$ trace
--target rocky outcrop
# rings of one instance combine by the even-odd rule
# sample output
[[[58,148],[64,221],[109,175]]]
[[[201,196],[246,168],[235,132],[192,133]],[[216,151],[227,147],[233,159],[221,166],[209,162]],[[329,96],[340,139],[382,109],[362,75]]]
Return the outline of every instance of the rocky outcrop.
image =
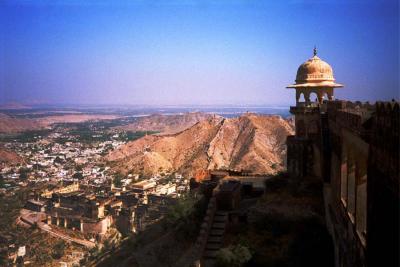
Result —
[[[116,129],[128,131],[154,131],[159,132],[163,134],[171,134],[180,132],[192,126],[198,122],[210,118],[214,115],[200,112],[189,112],[191,113],[177,114],[171,115],[155,114],[139,118],[134,122],[127,125],[121,126],[116,127]]]
[[[271,116],[252,114],[248,113],[236,118],[225,119],[219,116],[214,116],[201,121],[186,130],[173,134],[161,136],[147,136],[129,143],[110,153],[107,158],[110,161],[114,162],[115,169],[123,173],[132,172],[138,172],[149,175],[163,170],[178,171],[190,176],[202,169],[213,169],[224,168],[249,170],[254,173],[271,174],[276,173],[284,168],[285,143],[287,135],[293,134],[293,128],[289,122],[279,116]]]
[[[13,151],[11,151],[1,146],[0,147],[0,165],[1,163],[12,164],[19,164],[24,162],[23,158]]]
[[[15,118],[2,113],[0,113],[0,133],[14,133],[26,131],[31,130],[36,130],[41,128],[41,125],[36,122],[35,120],[27,119]]]

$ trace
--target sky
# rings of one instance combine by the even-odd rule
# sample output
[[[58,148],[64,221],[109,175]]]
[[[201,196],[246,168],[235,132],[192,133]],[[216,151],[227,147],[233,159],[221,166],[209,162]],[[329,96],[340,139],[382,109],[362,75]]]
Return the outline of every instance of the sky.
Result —
[[[298,0],[286,1],[224,0],[120,1],[86,1],[0,0],[0,103],[99,105],[115,104],[128,105],[286,105],[295,103],[295,92],[284,87],[294,82],[298,66],[312,56],[312,50],[316,44],[319,57],[331,65],[337,82],[344,84],[344,88],[335,90],[335,98],[373,102],[383,100],[399,99],[399,4],[397,0],[338,0],[326,1]]]

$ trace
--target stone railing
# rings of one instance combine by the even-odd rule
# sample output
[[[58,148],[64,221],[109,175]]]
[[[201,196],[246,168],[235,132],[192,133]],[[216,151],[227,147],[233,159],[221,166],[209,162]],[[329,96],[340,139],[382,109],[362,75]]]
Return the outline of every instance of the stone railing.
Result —
[[[201,225],[200,231],[193,248],[191,258],[192,266],[197,266],[195,267],[201,266],[200,262],[207,243],[209,234],[213,223],[215,212],[216,214],[217,206],[216,196],[219,190],[219,185],[213,189],[212,197],[210,198],[206,212],[205,216]]]
[[[383,173],[391,177],[391,178],[396,185],[395,188],[398,188],[399,179],[399,154],[400,138],[399,134],[400,122],[400,107],[399,102],[393,102],[380,102],[376,103],[376,117],[373,122],[373,126],[370,145],[370,153],[371,163]]]
[[[305,113],[318,113],[320,109],[320,107],[316,106],[291,106],[290,109],[290,113],[294,114]]]
[[[338,110],[343,110],[362,111],[374,111],[375,109],[375,105],[368,102],[363,102],[365,103],[358,101],[354,102],[341,100],[336,100],[334,101],[327,101],[328,111],[330,113],[331,113]]]
[[[370,119],[372,115],[375,110],[375,106],[367,102],[363,103],[358,101],[354,102],[340,100],[336,100],[327,102],[327,114],[329,114],[329,120],[333,122],[340,127],[344,127],[350,130],[358,135],[366,136],[368,134],[363,127],[364,122]]]

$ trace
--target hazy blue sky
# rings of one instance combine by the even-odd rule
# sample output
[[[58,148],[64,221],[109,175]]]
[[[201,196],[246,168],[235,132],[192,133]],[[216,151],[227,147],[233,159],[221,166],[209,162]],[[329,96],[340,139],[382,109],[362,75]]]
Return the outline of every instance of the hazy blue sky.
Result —
[[[32,103],[97,104],[284,104],[294,103],[294,91],[285,89],[286,85],[293,83],[298,66],[312,55],[313,46],[317,45],[320,57],[332,65],[337,82],[345,84],[345,88],[336,90],[336,97],[342,99],[375,101],[399,98],[399,5],[397,0],[323,1],[244,1],[186,1],[182,0],[168,1],[16,1],[0,0],[0,103],[13,101]]]

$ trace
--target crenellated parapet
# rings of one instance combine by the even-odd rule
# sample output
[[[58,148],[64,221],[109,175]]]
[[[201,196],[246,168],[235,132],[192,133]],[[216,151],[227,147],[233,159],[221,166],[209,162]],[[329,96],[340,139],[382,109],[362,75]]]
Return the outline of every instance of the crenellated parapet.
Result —
[[[371,148],[371,164],[377,165],[381,173],[386,171],[385,175],[389,177],[397,190],[398,191],[400,177],[399,162],[400,138],[399,134],[400,116],[400,107],[399,102],[391,101],[393,102],[377,102],[375,106],[376,108],[372,125],[372,132],[370,144]]]
[[[367,102],[366,103],[358,102],[360,101],[355,102],[339,100],[333,101],[327,101],[327,113],[329,117],[330,124],[334,124],[334,129],[344,128],[360,136],[364,139],[368,139],[370,132],[370,127],[368,122],[371,118],[375,110],[375,106]]]
[[[396,101],[393,101],[389,102],[378,102],[375,104],[377,116],[387,116],[394,117],[399,114],[399,109],[400,103]]]
[[[376,109],[375,105],[368,102],[364,102],[356,101],[356,102],[341,100],[335,100],[333,101],[326,101],[328,109],[327,107],[328,112],[333,114],[334,113],[340,110],[344,110],[350,112],[362,115],[365,115],[369,113],[367,112],[372,112]]]

